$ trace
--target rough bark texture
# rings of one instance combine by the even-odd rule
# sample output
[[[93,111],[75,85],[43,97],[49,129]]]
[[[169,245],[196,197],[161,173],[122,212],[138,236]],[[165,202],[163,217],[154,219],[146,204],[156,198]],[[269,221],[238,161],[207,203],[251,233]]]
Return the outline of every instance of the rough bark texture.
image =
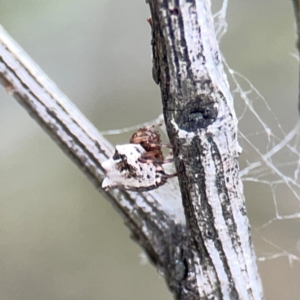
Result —
[[[33,119],[41,126],[66,154],[76,164],[95,186],[114,206],[118,210],[131,231],[132,237],[145,251],[153,264],[162,272],[177,272],[176,263],[181,261],[181,252],[177,249],[185,238],[185,225],[177,221],[178,217],[165,209],[160,203],[162,203],[161,195],[157,192],[145,193],[137,193],[116,189],[105,192],[101,188],[104,175],[101,163],[113,155],[113,147],[93,126],[68,99],[35,64],[0,26],[0,82],[6,89],[28,112]],[[170,278],[178,276],[174,273]],[[172,191],[168,194],[172,197]],[[20,127],[20,135],[22,130]]]
[[[241,151],[237,140],[237,122],[228,83],[222,66],[210,8],[210,1],[202,0],[150,0],[153,54],[153,73],[155,82],[160,84],[162,96],[164,115],[169,137],[173,148],[187,223],[188,241],[189,248],[192,252],[191,264],[196,273],[189,276],[193,279],[193,290],[203,299],[262,299],[263,295],[250,236],[250,231],[243,194],[242,184],[239,177],[238,158]]]
[[[113,148],[59,90],[26,55],[22,49],[0,27],[0,81],[11,95],[15,97],[18,101],[63,150],[79,167],[120,213],[131,232],[132,236],[145,251],[153,264],[165,277],[168,286],[176,299],[262,299],[262,291],[251,241],[242,188],[238,174],[238,162],[239,148],[237,142],[236,121],[227,82],[221,65],[209,6],[206,1],[170,1],[154,0],[149,2],[152,16],[154,63],[153,73],[155,80],[161,85],[165,118],[170,138],[174,149],[185,213],[185,217],[181,206],[172,211],[168,201],[175,205],[178,195],[171,190],[164,191],[165,186],[155,191],[147,193],[135,193],[117,189],[107,192],[101,191],[101,184],[104,177],[102,162],[112,155]]]

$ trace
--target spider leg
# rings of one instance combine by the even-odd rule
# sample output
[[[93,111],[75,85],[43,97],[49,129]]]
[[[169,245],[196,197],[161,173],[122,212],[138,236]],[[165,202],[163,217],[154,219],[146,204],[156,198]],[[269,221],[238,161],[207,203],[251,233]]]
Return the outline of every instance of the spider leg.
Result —
[[[162,160],[155,158],[151,157],[153,156],[148,157],[149,156],[145,156],[147,155],[141,157],[137,160],[143,163],[148,163],[148,164],[157,162],[157,163],[159,162],[161,164],[171,163],[174,162],[174,158],[167,158],[163,160]]]
[[[153,163],[158,162],[161,164],[162,164],[164,160],[162,159],[157,158],[157,154],[158,154],[157,150],[152,150],[154,151],[149,151],[143,154],[138,160],[139,161],[145,163],[145,162],[149,163]]]
[[[135,144],[139,144],[143,142],[147,142],[148,138],[147,136],[140,136],[138,137],[134,137],[133,140],[132,138],[130,142]]]
[[[179,172],[177,172],[173,174],[165,174],[168,178],[168,179],[178,176]]]
[[[172,149],[172,146],[169,144],[165,144],[153,143],[148,144],[153,147],[164,147]]]
[[[163,164],[168,163],[174,162],[174,158],[172,157],[168,157],[163,160]]]
[[[171,178],[172,178],[179,175],[179,173],[180,173],[184,172],[182,171],[183,170],[179,171],[173,174],[165,174],[169,180],[170,177]]]
[[[163,145],[156,143],[147,143],[147,146],[154,148],[159,147],[159,148]]]
[[[144,163],[151,164],[153,160],[154,159],[148,159],[141,157],[137,159],[139,160],[138,161],[142,163]]]

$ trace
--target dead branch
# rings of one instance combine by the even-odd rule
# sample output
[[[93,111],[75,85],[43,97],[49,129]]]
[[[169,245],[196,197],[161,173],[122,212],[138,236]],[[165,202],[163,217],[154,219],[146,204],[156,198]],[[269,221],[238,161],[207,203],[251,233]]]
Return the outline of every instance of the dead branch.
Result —
[[[255,260],[238,169],[237,159],[240,151],[237,141],[236,121],[231,97],[218,52],[209,4],[206,0],[174,2],[163,0],[149,1],[152,17],[154,72],[154,78],[161,85],[165,118],[171,143],[173,147],[187,222],[187,228],[182,209],[172,210],[165,203],[169,201],[180,201],[179,195],[162,187],[156,191],[145,193],[137,193],[116,189],[106,192],[100,188],[104,175],[102,164],[112,154],[113,148],[77,109],[28,57],[3,29],[0,30],[0,81],[6,89],[30,114],[93,183],[97,189],[109,200],[120,213],[131,232],[132,236],[145,251],[153,264],[164,275],[169,288],[177,299],[262,299],[262,291]]]

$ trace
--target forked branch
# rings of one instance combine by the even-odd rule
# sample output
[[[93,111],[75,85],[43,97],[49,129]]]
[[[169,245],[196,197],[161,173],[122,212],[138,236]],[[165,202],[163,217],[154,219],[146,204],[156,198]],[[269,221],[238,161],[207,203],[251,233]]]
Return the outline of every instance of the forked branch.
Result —
[[[164,114],[179,176],[187,226],[181,209],[172,211],[164,202],[179,200],[178,196],[169,190],[164,192],[163,187],[150,193],[136,193],[115,189],[105,193],[100,187],[104,176],[102,164],[112,153],[112,147],[28,57],[3,29],[0,30],[0,80],[8,92],[19,102],[87,176],[101,193],[118,209],[130,230],[133,237],[146,252],[152,262],[164,275],[169,288],[177,299],[262,299],[262,291],[255,260],[238,169],[237,159],[239,154],[236,123],[231,97],[220,59],[209,4],[207,0],[189,1],[153,0],[149,2],[152,17],[154,76],[162,90]]]

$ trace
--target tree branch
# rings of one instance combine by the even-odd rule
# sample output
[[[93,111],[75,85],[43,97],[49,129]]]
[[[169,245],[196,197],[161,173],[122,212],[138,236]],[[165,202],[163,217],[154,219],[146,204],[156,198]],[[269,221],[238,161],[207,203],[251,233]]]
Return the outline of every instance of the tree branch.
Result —
[[[26,55],[20,47],[16,45],[3,29],[0,30],[0,80],[6,89],[29,113],[77,165],[96,187],[120,212],[133,237],[146,252],[152,262],[164,275],[168,286],[176,299],[262,299],[262,290],[252,247],[241,183],[238,174],[237,158],[239,154],[239,147],[237,141],[236,121],[227,81],[221,64],[209,6],[206,0],[186,1],[149,0],[152,17],[154,72],[154,78],[161,85],[165,118],[170,139],[173,146],[182,194],[187,226],[178,194],[166,185],[150,193],[135,193],[117,189],[105,192],[100,188],[104,175],[101,163],[112,155],[113,148]]]
[[[130,230],[132,237],[145,251],[153,264],[163,273],[174,273],[165,277],[169,285],[173,290],[178,289],[178,284],[173,282],[174,278],[179,278],[183,268],[181,248],[177,245],[184,244],[186,239],[185,225],[183,221],[183,211],[176,202],[180,201],[179,195],[163,189],[147,193],[137,193],[116,189],[104,193],[101,187],[104,174],[101,164],[113,154],[113,147],[99,133],[94,127],[36,65],[5,31],[1,26],[0,28],[0,81],[7,91],[11,95],[27,110],[30,115],[51,137],[65,153],[74,162],[96,187],[114,206],[119,211]],[[163,198],[166,192],[177,209],[173,211]]]
[[[238,158],[241,150],[237,140],[237,121],[227,79],[222,66],[211,13],[209,0],[149,0],[152,17],[151,21],[153,38],[154,78],[161,88],[164,115],[170,142],[173,148],[187,223],[188,239],[188,247],[192,252],[191,263],[197,271],[194,283],[201,299],[263,299],[263,294],[250,235],[249,223],[247,217],[242,185],[239,175]]]

